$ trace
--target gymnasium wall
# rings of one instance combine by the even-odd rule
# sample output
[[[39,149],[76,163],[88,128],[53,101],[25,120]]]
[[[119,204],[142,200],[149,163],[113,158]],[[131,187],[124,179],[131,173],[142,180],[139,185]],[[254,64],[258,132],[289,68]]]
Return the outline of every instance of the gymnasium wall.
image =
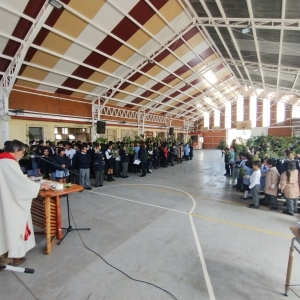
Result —
[[[281,123],[276,123],[277,105],[271,106],[270,119],[270,128],[263,128],[263,106],[261,101],[258,101],[257,108],[257,116],[256,118],[257,122],[252,135],[256,135],[256,132],[263,132],[266,134],[276,136],[292,136],[291,121],[291,109],[285,106],[285,121]],[[212,131],[212,126],[214,126],[214,117],[213,113],[210,117],[210,128],[207,132],[203,132],[204,141],[203,148],[208,149],[215,149],[219,143],[220,140],[222,139],[226,140],[225,119],[225,109],[221,110],[220,125],[220,131]],[[237,113],[240,113],[236,111],[236,104],[232,104],[231,109],[231,128],[236,128]],[[244,119],[245,121],[250,119],[249,99],[245,99],[244,104]],[[197,129],[199,132],[203,124],[200,124]]]

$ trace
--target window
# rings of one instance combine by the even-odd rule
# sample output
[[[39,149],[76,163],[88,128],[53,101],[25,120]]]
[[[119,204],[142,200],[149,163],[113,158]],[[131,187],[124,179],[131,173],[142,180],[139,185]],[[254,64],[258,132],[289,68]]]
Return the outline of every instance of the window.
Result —
[[[68,128],[62,128],[62,134],[68,134]]]
[[[269,127],[270,125],[270,107],[271,109],[270,103],[270,99],[264,99],[263,102],[263,127]]]
[[[277,118],[276,122],[279,123],[283,122],[285,119],[285,104],[282,102],[278,102],[277,105]]]
[[[231,127],[231,103],[228,101],[226,101],[225,106],[225,129],[230,129]]]
[[[33,135],[35,140],[43,140],[43,127],[29,127],[28,130],[31,135]]]
[[[210,117],[209,119],[209,113],[208,112],[204,112],[203,114],[204,118],[204,127],[208,127],[209,129],[209,121]]]
[[[244,121],[244,97],[241,95],[239,95],[237,101],[237,112],[236,121]]]
[[[214,125],[215,127],[219,127],[220,125],[220,111],[218,110],[214,110]]]
[[[298,118],[296,119],[300,118],[300,106],[293,105],[292,110],[292,118]]]
[[[256,127],[257,115],[257,97],[255,96],[251,96],[250,99],[250,120],[252,124],[252,127]]]

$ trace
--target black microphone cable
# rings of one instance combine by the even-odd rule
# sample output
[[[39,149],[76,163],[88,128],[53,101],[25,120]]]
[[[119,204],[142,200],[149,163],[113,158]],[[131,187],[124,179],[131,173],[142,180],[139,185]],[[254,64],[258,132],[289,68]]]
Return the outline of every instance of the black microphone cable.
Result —
[[[154,284],[147,281],[136,279],[132,277],[123,271],[114,266],[107,261],[98,253],[87,246],[84,242],[79,232],[79,230],[77,230],[77,228],[72,212],[70,207],[70,213],[76,230],[82,243],[86,249],[90,251],[96,255],[100,258],[108,265],[114,269],[118,271],[130,279],[134,281],[142,283],[147,284],[161,290],[170,295],[173,299],[178,300],[172,293]]]
[[[84,242],[78,230],[72,213],[71,208],[68,209],[70,209],[70,213],[76,230],[82,243],[85,248],[93,253],[103,260],[105,263],[114,269],[118,271],[130,279],[134,281],[150,285],[156,288],[161,290],[170,295],[173,299],[177,300],[177,298],[170,292],[154,284],[147,281],[136,279],[132,277],[123,271],[114,266],[108,262],[98,253],[87,246]],[[44,159],[45,156],[40,157],[40,158],[53,164],[60,167],[61,166],[51,158],[49,157],[53,162],[47,161],[49,160]],[[81,175],[77,173],[67,169],[69,171],[79,176],[81,176]]]

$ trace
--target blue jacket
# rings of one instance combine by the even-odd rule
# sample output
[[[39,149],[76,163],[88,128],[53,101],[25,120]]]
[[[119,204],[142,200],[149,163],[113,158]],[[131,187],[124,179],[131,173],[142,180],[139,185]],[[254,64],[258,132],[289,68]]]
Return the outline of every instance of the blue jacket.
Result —
[[[248,167],[245,165],[244,164],[243,168],[245,171],[245,175],[249,175],[249,178],[243,178],[243,184],[250,185],[250,176],[252,175],[253,171],[253,169]]]
[[[134,148],[133,146],[133,150],[135,151],[134,157],[134,160],[137,160],[138,158],[138,154],[140,147],[135,146]]]
[[[186,145],[184,147],[184,155],[189,155],[189,147],[190,146]]]

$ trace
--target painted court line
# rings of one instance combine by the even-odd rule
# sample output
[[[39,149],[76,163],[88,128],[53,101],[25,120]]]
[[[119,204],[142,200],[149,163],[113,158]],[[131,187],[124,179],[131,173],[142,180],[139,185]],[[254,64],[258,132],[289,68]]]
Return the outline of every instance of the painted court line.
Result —
[[[189,213],[184,212],[159,206],[144,203],[133,200],[128,199],[116,196],[112,196],[115,198],[124,200],[137,203],[146,205],[171,211],[179,212],[180,213],[189,214],[189,218],[195,241],[198,252],[199,257],[206,284],[210,300],[216,300],[213,290],[212,286],[206,265],[202,249],[200,243],[199,239],[194,223],[192,213],[195,210],[196,206],[196,202],[193,197],[189,193],[179,189],[161,185],[145,184],[143,185],[156,186],[166,188],[179,191],[189,196],[192,201],[192,207]],[[93,193],[109,196],[111,196],[106,194],[95,192]],[[137,186],[141,186],[144,184],[140,184]]]
[[[263,233],[276,236],[278,237],[282,237],[290,239],[293,237],[291,236],[280,233],[267,230],[246,225],[232,222],[224,220],[214,218],[197,214],[194,214],[190,212],[186,212],[172,209],[161,206],[154,205],[129,199],[124,198],[107,194],[93,191],[89,191],[89,192],[102,195],[127,201],[135,203],[154,207],[162,209],[176,212],[184,214],[192,214],[193,217],[204,219],[233,226],[238,227],[245,229]],[[140,186],[140,184],[121,184],[119,185],[126,186]],[[187,193],[183,191],[182,191],[182,193]],[[150,184],[144,184],[147,185],[152,185]],[[114,187],[112,186],[106,186],[109,187]]]

